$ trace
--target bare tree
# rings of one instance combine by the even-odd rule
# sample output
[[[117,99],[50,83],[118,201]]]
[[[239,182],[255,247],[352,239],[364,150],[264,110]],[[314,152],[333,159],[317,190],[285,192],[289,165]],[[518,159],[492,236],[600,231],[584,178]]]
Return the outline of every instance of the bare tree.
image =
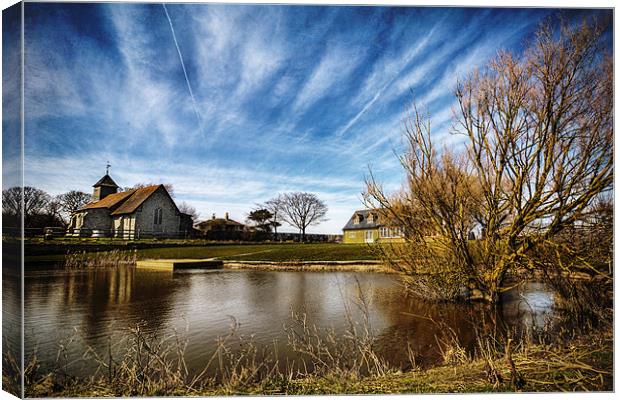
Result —
[[[301,240],[305,241],[306,236],[305,232],[307,227],[313,225],[317,224],[325,220],[325,216],[328,208],[315,194],[303,192],[295,192],[282,195],[282,219],[290,225],[298,228],[301,233]]]
[[[22,188],[18,187],[13,187],[3,191],[3,217],[8,218],[17,218],[21,215],[22,203],[22,194],[23,196],[23,210],[24,222],[27,227],[30,227],[35,216],[46,214],[46,208],[51,199],[49,195],[45,191],[30,186],[26,186]]]
[[[72,190],[70,191],[56,196],[53,202],[55,206],[57,216],[61,218],[62,220],[67,221],[70,216],[76,211],[86,204],[91,201],[92,198],[90,194],[84,192]]]
[[[12,187],[2,191],[2,212],[4,217],[12,216],[12,217],[21,215],[22,187]]]
[[[51,198],[44,208],[44,213],[50,217],[50,221],[56,221],[61,223],[65,228],[68,224],[69,219],[68,216],[65,212],[63,212],[62,204],[61,204],[57,197],[53,197],[55,198]]]
[[[399,196],[387,196],[370,174],[367,201],[386,208],[409,232],[408,243],[416,245],[417,255],[412,262],[442,253],[444,260],[451,260],[449,271],[455,286],[466,285],[472,295],[493,302],[498,302],[507,273],[522,268],[529,269],[546,268],[550,261],[535,257],[535,248],[554,245],[554,239],[587,213],[596,199],[613,187],[613,61],[601,42],[602,28],[585,23],[576,29],[562,25],[559,36],[549,24],[541,26],[533,43],[520,59],[504,51],[483,69],[470,75],[456,90],[457,103],[455,132],[468,138],[464,154],[444,150],[440,156],[431,142],[430,123],[415,107],[405,126],[408,151],[401,159],[407,175],[407,190]],[[477,223],[482,227],[482,241],[469,241],[465,233]],[[421,219],[436,234],[432,240],[412,222]],[[415,275],[419,268],[411,265],[407,268]],[[583,266],[595,270],[584,260]]]
[[[191,216],[193,221],[197,221],[201,215],[197,212],[196,208],[192,206],[184,201],[178,205],[179,212],[187,214]]]
[[[281,224],[280,220],[282,215],[284,199],[282,195],[279,195],[267,201],[263,204],[258,206],[259,208],[263,208],[269,211],[272,215],[270,220],[270,224],[274,230],[274,239],[277,240],[278,238],[277,233],[277,229]]]
[[[6,232],[20,228],[22,223],[21,220],[21,210],[22,192],[21,187],[12,187],[2,191],[2,225]],[[16,230],[13,234],[17,234]]]
[[[39,214],[43,214],[47,205],[51,199],[49,195],[43,190],[28,186],[23,187],[24,199],[24,217],[27,222],[32,216]]]

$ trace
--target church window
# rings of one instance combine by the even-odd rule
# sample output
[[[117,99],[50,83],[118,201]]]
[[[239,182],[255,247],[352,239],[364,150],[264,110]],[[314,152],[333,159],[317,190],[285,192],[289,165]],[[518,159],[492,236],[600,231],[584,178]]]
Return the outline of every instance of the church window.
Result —
[[[154,224],[157,225],[161,225],[162,221],[162,209],[160,208],[156,208],[154,211]]]

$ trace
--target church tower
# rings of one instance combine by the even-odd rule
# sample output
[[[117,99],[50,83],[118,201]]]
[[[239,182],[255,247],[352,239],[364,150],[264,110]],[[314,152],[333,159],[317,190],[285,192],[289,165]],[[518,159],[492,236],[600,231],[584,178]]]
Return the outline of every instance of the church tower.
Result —
[[[106,169],[106,173],[98,182],[93,185],[94,188],[92,201],[95,202],[100,200],[111,194],[116,193],[119,187],[108,174],[109,170],[109,163]]]

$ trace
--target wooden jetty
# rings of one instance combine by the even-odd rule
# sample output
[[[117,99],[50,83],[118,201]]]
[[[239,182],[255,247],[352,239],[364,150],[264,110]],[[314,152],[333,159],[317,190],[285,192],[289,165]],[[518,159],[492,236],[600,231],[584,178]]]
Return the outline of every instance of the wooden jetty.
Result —
[[[184,269],[221,269],[223,266],[223,261],[210,259],[161,259],[157,260],[145,260],[137,261],[136,267],[140,269],[144,269],[170,271]]]

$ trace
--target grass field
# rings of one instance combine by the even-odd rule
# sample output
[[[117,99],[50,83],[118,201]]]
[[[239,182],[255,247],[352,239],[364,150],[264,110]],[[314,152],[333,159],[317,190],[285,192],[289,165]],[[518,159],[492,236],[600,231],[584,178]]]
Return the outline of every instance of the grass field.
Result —
[[[161,249],[146,249],[138,251],[138,259],[155,258],[208,258],[215,257],[225,260],[264,261],[337,261],[370,260],[376,259],[367,245],[354,245],[331,243],[319,243],[317,244],[270,244],[248,245],[232,245],[201,247],[176,247]]]
[[[367,245],[350,245],[330,243],[322,243],[320,244],[269,244],[247,245],[225,245],[202,247],[185,247],[138,250],[138,259],[155,258],[169,259],[184,258],[208,258],[215,257],[225,260],[266,261],[334,261],[365,260],[376,259]]]
[[[218,258],[224,260],[263,261],[285,262],[290,261],[345,261],[372,260],[376,259],[369,246],[365,244],[350,244],[324,243],[308,244],[289,243],[285,244],[216,244],[218,245],[150,248],[137,250],[137,260],[152,259],[191,259]],[[37,252],[30,255],[26,250],[26,262],[30,264],[53,262],[62,262],[66,254],[85,251],[79,246],[66,246],[66,250],[61,254],[44,254]],[[98,251],[104,251],[108,249],[102,248]]]

